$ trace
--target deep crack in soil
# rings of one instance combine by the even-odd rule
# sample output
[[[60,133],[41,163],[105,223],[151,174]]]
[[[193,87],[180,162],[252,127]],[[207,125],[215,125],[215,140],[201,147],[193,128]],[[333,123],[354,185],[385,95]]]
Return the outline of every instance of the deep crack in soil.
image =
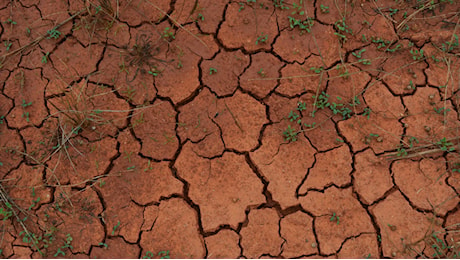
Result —
[[[0,256],[4,258],[308,258],[447,258],[460,256],[460,145],[459,141],[460,71],[460,2],[453,0],[285,0],[156,0],[12,0],[0,2],[0,208],[1,225]]]

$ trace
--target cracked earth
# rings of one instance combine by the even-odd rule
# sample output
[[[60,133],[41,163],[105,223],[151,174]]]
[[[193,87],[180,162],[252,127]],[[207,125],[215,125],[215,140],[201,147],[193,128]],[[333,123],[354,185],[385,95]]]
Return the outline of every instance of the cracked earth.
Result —
[[[460,236],[460,157],[458,153],[460,91],[460,3],[456,1],[359,1],[312,0],[286,1],[252,0],[229,1],[195,0],[124,1],[106,0],[12,0],[0,2],[0,174],[1,258],[268,258],[371,258],[458,257]]]

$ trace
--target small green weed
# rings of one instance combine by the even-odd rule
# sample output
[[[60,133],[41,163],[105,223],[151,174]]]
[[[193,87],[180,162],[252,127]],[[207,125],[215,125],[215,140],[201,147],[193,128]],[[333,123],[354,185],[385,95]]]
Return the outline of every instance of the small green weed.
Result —
[[[212,68],[212,66],[209,70],[209,74],[212,75],[216,73],[217,73],[217,69],[216,68]]]
[[[335,221],[338,226],[340,224],[340,220],[339,216],[335,213],[333,213],[330,219],[331,222],[334,222]]]
[[[61,32],[59,31],[55,28],[52,29],[47,31],[48,37],[47,35],[47,39],[57,39],[61,36]]]

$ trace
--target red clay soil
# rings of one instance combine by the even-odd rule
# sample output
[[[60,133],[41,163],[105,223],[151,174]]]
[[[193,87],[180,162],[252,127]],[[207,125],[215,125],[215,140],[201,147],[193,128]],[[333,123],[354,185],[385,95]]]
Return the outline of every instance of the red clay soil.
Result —
[[[460,104],[460,2],[447,0],[426,1],[360,0],[343,1],[325,0],[193,0],[70,0],[16,0],[0,2],[0,206],[1,229],[0,258],[371,258],[460,257],[460,201],[459,110]]]

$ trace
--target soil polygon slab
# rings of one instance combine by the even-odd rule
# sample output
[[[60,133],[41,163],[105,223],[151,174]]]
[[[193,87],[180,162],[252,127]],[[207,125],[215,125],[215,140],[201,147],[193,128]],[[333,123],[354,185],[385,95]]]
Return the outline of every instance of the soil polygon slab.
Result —
[[[171,199],[162,201],[159,206],[159,211],[158,216],[151,231],[143,232],[140,239],[140,245],[142,249],[142,256],[148,251],[153,252],[160,252],[167,248],[170,252],[169,254],[171,258],[204,258],[205,254],[205,248],[204,241],[198,230],[197,212],[186,203],[186,202],[179,198],[173,198]]]
[[[302,206],[306,211],[310,212],[316,217],[314,226],[316,235],[318,240],[319,249],[322,254],[333,254],[339,249],[345,240],[363,233],[375,232],[370,217],[355,197],[351,188],[343,189],[339,189],[335,187],[327,188],[324,192],[311,191],[304,197],[300,197],[299,200]]]
[[[460,200],[456,195],[456,191],[445,182],[447,177],[446,173],[445,162],[443,158],[433,159],[427,158],[420,161],[414,161],[408,160],[402,161],[398,161],[393,164],[391,169],[394,176],[395,182],[403,194],[405,194],[416,207],[426,210],[435,210],[436,213],[440,215],[444,215],[449,211],[455,208]]]
[[[287,241],[283,244],[282,251],[282,256],[287,258],[291,258],[318,253],[317,248],[313,245],[317,244],[315,236],[313,232],[313,218],[306,214],[302,212],[298,211],[281,219],[280,226],[280,233],[282,238]]]
[[[264,255],[278,256],[281,251],[281,247],[283,240],[279,235],[279,217],[275,209],[264,208],[266,209],[253,210],[249,213],[248,218],[249,222],[247,227],[243,228],[240,233],[241,237],[241,245],[243,249],[243,255],[249,258],[258,258]],[[266,243],[253,243],[251,242],[262,238]]]
[[[239,245],[240,238],[238,234],[231,230],[223,229],[216,234],[205,238],[206,246],[208,254],[207,257],[217,259],[225,258],[230,259],[235,259],[239,257],[241,249]]]
[[[207,159],[201,158],[191,150],[191,146],[187,143],[184,147],[175,164],[178,175],[186,180],[190,184],[189,191],[189,195],[192,200],[200,205],[202,226],[205,231],[211,231],[216,229],[221,225],[227,224],[235,228],[245,219],[245,211],[248,206],[252,206],[264,203],[266,198],[262,195],[263,185],[257,176],[247,164],[243,156],[227,152],[220,157],[211,160]]]
[[[295,143],[286,143],[279,133],[280,125],[270,125],[265,129],[262,140],[262,147],[249,155],[260,172],[268,181],[268,191],[270,191],[275,201],[279,202],[282,208],[286,208],[298,204],[296,193],[296,189],[301,182],[308,170],[313,164],[315,151],[306,138],[301,135]],[[292,153],[292,150],[298,150],[298,153]]]

